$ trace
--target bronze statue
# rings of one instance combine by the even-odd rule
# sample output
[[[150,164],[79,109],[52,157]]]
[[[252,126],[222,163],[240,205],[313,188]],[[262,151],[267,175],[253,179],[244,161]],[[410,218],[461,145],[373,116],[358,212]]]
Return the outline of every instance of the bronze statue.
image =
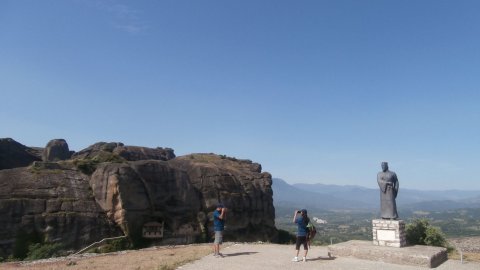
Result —
[[[382,169],[382,172],[379,172],[377,176],[377,181],[380,188],[381,210],[381,219],[398,219],[398,215],[395,200],[397,196],[399,188],[399,184],[396,173],[388,170],[388,163],[383,161],[381,165]]]

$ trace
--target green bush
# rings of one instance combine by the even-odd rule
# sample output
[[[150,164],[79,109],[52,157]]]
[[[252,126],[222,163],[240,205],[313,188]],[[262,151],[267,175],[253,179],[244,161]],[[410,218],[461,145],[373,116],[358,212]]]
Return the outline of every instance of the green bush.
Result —
[[[295,242],[296,238],[297,237],[293,234],[285,230],[279,229],[278,232],[277,244],[291,244]]]
[[[6,260],[6,262],[14,262],[19,260],[20,259],[13,256],[15,255],[9,255]]]
[[[447,242],[445,236],[441,230],[441,229],[430,225],[427,219],[416,219],[411,223],[406,225],[406,237],[408,244],[413,245],[425,245],[434,246],[447,247]]]
[[[125,159],[120,156],[119,155],[108,152],[100,152],[96,157],[90,158],[78,159],[74,160],[74,164],[79,170],[85,174],[90,175],[96,170],[98,165],[101,163],[105,162],[118,163],[122,163],[126,161]]]
[[[100,163],[104,162],[121,163],[125,162],[126,160],[122,157],[117,154],[106,152],[100,152],[97,156],[93,157],[92,160]]]
[[[447,242],[445,236],[441,230],[437,227],[429,226],[431,227],[427,227],[425,240],[425,244],[431,246],[436,246],[447,247]]]
[[[44,244],[36,243],[29,246],[27,255],[26,260],[35,260],[53,257],[59,256],[61,251],[63,247],[63,245],[59,243],[46,243]]]
[[[129,249],[131,248],[131,245],[129,241],[125,238],[123,239],[118,239],[110,241],[109,243],[99,248],[98,247],[98,252],[101,253],[107,253],[119,251]]]
[[[15,237],[15,241],[13,247],[12,258],[21,259],[23,259],[28,256],[29,246],[33,244],[42,242],[42,236],[36,231],[28,232],[22,229],[21,229],[19,230],[18,230]]]
[[[96,170],[97,166],[100,163],[96,160],[90,159],[80,159],[74,161],[75,166],[83,173],[89,175],[94,174],[92,173]]]

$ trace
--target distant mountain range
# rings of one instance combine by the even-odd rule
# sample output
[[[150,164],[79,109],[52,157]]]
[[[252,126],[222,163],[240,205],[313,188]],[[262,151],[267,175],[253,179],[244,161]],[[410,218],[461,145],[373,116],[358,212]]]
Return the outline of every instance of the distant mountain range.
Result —
[[[279,178],[274,178],[272,187],[273,191],[274,205],[281,207],[302,207],[329,210],[334,209],[378,209],[380,204],[379,199],[379,189],[375,189],[358,186],[346,185],[348,186],[317,184],[305,184],[301,183],[291,185]],[[401,186],[397,199],[397,206],[403,209],[414,210],[445,210],[463,208],[480,208],[480,191],[444,190],[446,191],[428,191],[409,189],[402,189]]]

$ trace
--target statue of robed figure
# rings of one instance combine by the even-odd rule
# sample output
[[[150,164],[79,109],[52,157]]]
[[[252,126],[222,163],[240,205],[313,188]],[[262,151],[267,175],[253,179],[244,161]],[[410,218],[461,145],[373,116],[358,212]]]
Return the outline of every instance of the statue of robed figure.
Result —
[[[381,208],[381,219],[398,219],[398,216],[396,204],[396,199],[398,192],[399,188],[399,184],[396,173],[388,170],[388,163],[383,161],[381,165],[382,169],[382,172],[379,172],[377,176],[377,181],[380,188]]]

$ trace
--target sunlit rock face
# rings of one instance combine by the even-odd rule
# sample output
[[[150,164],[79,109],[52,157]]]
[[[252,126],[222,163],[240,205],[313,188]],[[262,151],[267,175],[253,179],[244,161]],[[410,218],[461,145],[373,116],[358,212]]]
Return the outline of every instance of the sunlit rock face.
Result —
[[[75,250],[107,237],[127,235],[133,243],[152,243],[161,244],[202,242],[211,240],[213,230],[212,213],[219,201],[228,207],[225,236],[226,240],[247,241],[267,241],[275,238],[277,231],[274,225],[275,210],[273,206],[271,174],[262,171],[261,166],[248,160],[241,160],[213,154],[197,154],[175,157],[172,149],[126,146],[121,143],[97,143],[72,155],[65,160],[56,154],[52,162],[40,162],[39,151],[22,145],[12,140],[16,152],[31,158],[22,163],[15,164],[18,168],[0,170],[0,256],[4,258],[11,254],[21,239],[32,237],[48,242],[61,242],[66,249]],[[146,224],[162,224],[161,238],[146,240],[143,235]],[[7,148],[1,148],[3,157]],[[61,141],[54,144],[63,145]],[[62,147],[65,153],[68,148]]]
[[[97,169],[93,174],[90,181],[96,200],[110,219],[121,227],[126,233],[139,234],[144,223],[156,221],[164,223],[164,241],[169,243],[181,241],[192,242],[206,238],[212,230],[211,225],[212,213],[218,201],[224,203],[228,209],[226,238],[234,240],[270,240],[276,235],[270,173],[261,173],[261,165],[244,160],[235,160],[212,154],[194,154],[166,161],[147,160],[116,164],[105,164]]]

